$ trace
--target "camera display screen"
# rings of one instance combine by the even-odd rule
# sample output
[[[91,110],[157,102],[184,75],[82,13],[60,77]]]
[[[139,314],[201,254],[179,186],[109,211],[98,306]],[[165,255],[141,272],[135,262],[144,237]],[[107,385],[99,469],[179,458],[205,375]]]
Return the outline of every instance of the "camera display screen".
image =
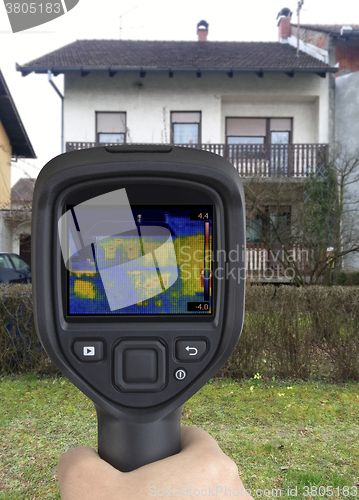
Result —
[[[69,316],[85,315],[209,315],[213,313],[212,304],[213,206],[161,205],[123,205],[116,207],[104,205],[100,203],[84,204],[73,207],[66,205],[66,212],[59,224],[59,231],[66,268],[67,294],[67,312]]]

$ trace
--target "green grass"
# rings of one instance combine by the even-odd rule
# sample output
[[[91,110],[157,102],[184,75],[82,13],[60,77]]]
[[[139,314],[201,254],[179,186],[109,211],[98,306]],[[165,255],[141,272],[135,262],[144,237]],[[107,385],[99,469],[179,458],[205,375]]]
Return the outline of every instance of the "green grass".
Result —
[[[217,440],[221,447],[237,464],[245,487],[250,489],[254,498],[260,498],[255,493],[257,489],[270,490],[268,497],[273,498],[272,490],[282,491],[282,497],[288,497],[287,490],[297,488],[297,498],[330,498],[328,487],[333,487],[333,498],[355,498],[355,484],[359,493],[359,386],[355,383],[336,385],[312,382],[263,382],[259,378],[248,381],[214,380],[202,388],[183,408],[183,425],[196,425],[206,430]],[[97,446],[96,411],[91,402],[63,377],[39,379],[35,374],[0,379],[0,499],[60,499],[55,469],[60,455],[70,447],[84,445]],[[345,486],[352,488],[347,496]]]

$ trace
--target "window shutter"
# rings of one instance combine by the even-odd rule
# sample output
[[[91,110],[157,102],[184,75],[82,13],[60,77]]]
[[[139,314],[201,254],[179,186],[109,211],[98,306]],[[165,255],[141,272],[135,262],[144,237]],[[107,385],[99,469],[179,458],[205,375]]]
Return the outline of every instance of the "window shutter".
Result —
[[[248,118],[227,118],[227,136],[241,136],[262,137],[266,137],[266,119]]]
[[[97,133],[126,133],[125,118],[125,113],[107,112],[97,112]]]

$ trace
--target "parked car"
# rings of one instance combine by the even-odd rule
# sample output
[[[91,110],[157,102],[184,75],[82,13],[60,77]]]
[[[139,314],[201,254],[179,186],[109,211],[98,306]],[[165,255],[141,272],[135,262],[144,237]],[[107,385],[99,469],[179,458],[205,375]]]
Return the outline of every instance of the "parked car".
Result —
[[[23,283],[31,283],[31,269],[29,264],[20,256],[16,254],[12,253],[0,252],[0,284]]]

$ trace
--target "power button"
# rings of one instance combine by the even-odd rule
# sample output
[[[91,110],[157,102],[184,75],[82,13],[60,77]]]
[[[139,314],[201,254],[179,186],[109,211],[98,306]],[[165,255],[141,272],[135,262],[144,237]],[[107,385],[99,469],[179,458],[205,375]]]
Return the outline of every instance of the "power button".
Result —
[[[175,373],[175,378],[178,380],[184,380],[186,378],[187,374],[187,372],[183,369],[177,369]]]

